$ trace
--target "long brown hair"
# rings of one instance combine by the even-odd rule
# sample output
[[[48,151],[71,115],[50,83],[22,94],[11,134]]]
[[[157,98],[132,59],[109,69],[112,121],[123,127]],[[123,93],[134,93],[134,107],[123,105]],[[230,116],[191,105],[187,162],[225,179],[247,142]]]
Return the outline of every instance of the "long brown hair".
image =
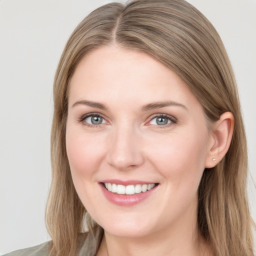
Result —
[[[83,221],[86,210],[80,201],[73,185],[66,153],[65,137],[68,101],[68,92],[69,82],[80,60],[90,51],[104,45],[117,44],[123,47],[142,51],[156,59],[180,76],[200,102],[208,119],[213,122],[219,119],[222,113],[229,111],[234,115],[235,125],[231,145],[224,159],[214,168],[205,170],[198,190],[198,223],[201,234],[211,245],[216,256],[253,256],[253,244],[251,222],[246,193],[247,165],[247,148],[244,128],[241,115],[238,93],[231,65],[220,37],[209,21],[196,9],[184,0],[136,0],[125,5],[118,3],[107,4],[95,10],[79,24],[68,41],[61,57],[57,70],[54,83],[54,112],[51,141],[52,149],[52,182],[46,215],[48,229],[52,239],[52,255],[59,256],[70,256],[75,254],[79,235],[83,230]],[[89,238],[92,242],[87,255],[95,254],[102,238],[102,228],[91,220],[88,225],[89,231]]]

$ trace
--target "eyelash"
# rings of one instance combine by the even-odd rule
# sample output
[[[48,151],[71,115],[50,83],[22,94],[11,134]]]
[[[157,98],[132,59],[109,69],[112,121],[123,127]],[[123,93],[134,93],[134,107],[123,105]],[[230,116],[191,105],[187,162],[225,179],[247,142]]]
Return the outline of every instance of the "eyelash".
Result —
[[[169,127],[169,126],[177,123],[177,119],[175,117],[165,114],[156,114],[150,119],[150,121],[146,123],[148,123],[155,119],[156,118],[163,118],[168,119],[169,122],[170,120],[170,124],[162,125],[155,125],[159,128],[165,128]]]
[[[81,123],[82,123],[84,122],[86,126],[93,127],[91,128],[96,128],[102,125],[102,124],[97,125],[93,124],[90,124],[84,121],[89,117],[99,117],[103,119],[104,120],[105,120],[104,116],[103,118],[101,114],[97,113],[90,113],[85,115],[84,114],[81,118],[80,117],[78,121]]]
[[[161,125],[155,125],[158,126],[160,128],[165,128],[171,126],[169,125],[175,124],[177,123],[177,119],[175,117],[165,114],[155,114],[150,120],[147,124],[153,120],[153,119],[158,118],[166,118],[172,123],[165,125],[164,125],[161,127]],[[96,125],[98,124],[90,124],[84,121],[89,117],[99,117],[105,120],[105,119],[101,114],[97,113],[88,113],[90,114],[83,115],[78,121],[81,123],[85,122],[85,125],[94,128],[96,128],[102,125],[103,124]]]

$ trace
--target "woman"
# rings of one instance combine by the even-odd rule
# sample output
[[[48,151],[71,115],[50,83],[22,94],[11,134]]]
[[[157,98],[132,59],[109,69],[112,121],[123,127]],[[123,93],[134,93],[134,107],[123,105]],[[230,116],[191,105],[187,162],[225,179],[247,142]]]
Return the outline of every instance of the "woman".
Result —
[[[54,114],[52,130],[52,155],[53,177],[46,215],[48,228],[53,242],[9,255],[91,255],[104,256],[127,255],[204,255],[227,256],[234,255],[253,256],[251,221],[246,194],[247,159],[246,142],[235,81],[225,49],[215,29],[201,13],[185,1],[177,0],[137,0],[124,5],[116,3],[106,5],[96,10],[81,22],[71,36],[62,55],[56,74],[54,86]],[[88,231],[84,232],[84,218],[87,222]]]

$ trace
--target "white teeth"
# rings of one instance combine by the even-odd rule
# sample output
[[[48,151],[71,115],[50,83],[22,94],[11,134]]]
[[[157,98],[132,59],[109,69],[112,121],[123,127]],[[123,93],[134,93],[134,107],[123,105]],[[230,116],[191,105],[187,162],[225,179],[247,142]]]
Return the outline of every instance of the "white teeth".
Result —
[[[117,185],[116,184],[112,184],[112,190],[110,190],[114,193],[118,192],[117,191]]]
[[[147,186],[148,185],[144,184],[142,186],[142,192],[146,192],[147,190]]]
[[[135,187],[135,193],[141,193],[142,191],[141,185],[137,184]]]
[[[112,191],[112,187],[110,183],[107,183],[106,186],[109,191]]]
[[[126,194],[127,195],[133,195],[137,193],[145,192],[152,189],[157,185],[153,183],[151,184],[144,184],[128,185],[126,186],[118,184],[104,183],[105,186],[107,190],[113,193],[116,193],[122,195]]]
[[[117,192],[115,193],[120,194],[125,194],[126,190],[125,186],[123,185],[117,185]]]
[[[156,184],[150,184],[147,186],[147,190],[148,190],[152,189],[155,185]]]
[[[134,185],[129,185],[127,186],[126,187],[126,194],[129,195],[135,194],[135,189]]]

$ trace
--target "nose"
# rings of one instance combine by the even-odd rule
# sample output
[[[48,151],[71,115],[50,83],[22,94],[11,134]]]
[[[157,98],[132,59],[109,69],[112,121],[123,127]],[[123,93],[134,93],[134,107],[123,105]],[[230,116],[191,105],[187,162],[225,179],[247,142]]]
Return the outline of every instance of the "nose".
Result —
[[[127,127],[121,126],[123,127],[116,128],[112,133],[110,144],[108,149],[109,149],[107,156],[107,160],[109,165],[110,165],[116,169],[121,170],[125,170],[138,167],[142,165],[144,161],[144,157],[143,155],[141,141],[141,137],[136,130],[126,126]]]

